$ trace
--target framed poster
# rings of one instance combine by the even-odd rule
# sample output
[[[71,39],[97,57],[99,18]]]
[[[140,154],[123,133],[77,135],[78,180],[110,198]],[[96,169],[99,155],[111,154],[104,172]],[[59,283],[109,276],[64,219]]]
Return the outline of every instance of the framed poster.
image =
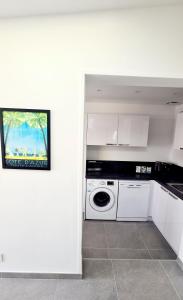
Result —
[[[50,110],[22,109],[0,108],[0,123],[1,137],[2,159],[2,164],[3,168],[14,169],[23,169],[46,170],[50,170]]]

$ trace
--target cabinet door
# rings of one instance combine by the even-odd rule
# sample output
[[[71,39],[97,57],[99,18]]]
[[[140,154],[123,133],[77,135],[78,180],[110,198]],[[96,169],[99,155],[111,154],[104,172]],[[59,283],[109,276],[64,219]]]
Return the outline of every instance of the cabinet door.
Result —
[[[168,191],[162,187],[159,184],[155,186],[155,189],[153,197],[153,202],[152,217],[153,221],[162,234],[164,235],[165,226],[165,222],[167,205],[167,201]]]
[[[88,114],[88,118],[87,137],[87,145],[116,145],[117,143],[117,136],[118,120],[118,116],[113,114]]]
[[[158,225],[159,221],[159,208],[160,204],[159,201],[160,189],[160,185],[158,183],[154,182],[153,190],[152,207],[152,219],[156,226],[159,227]]]
[[[172,194],[170,193],[169,192],[167,199],[167,206],[165,224],[164,235],[166,239],[171,246],[177,254],[178,254],[180,247],[181,240],[183,228],[183,201],[178,198]]]
[[[126,183],[124,181],[120,181],[119,184],[118,208],[117,213],[117,220],[147,220],[148,216],[149,202],[149,198],[150,184],[148,183],[134,182],[134,181]]]
[[[120,115],[119,116],[118,133],[118,145],[124,145],[129,146],[130,145],[131,135],[131,118],[130,116]]]
[[[129,115],[127,116],[123,115],[119,115],[118,139],[118,144],[121,145],[125,145],[135,147],[146,147],[147,145],[148,138],[149,122],[149,117],[147,116],[141,116]]]
[[[177,116],[175,131],[174,142],[174,149],[181,150],[182,147],[183,149],[183,136],[182,131],[183,133],[183,113],[179,113]]]
[[[148,139],[149,121],[149,117],[145,116],[132,116],[131,119],[131,127],[130,142],[130,146],[139,147],[146,147],[147,145]]]

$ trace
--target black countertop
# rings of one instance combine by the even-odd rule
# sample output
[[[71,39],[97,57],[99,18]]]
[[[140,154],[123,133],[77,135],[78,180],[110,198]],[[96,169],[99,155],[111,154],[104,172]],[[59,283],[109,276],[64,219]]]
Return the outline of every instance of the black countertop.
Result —
[[[168,183],[183,183],[181,180],[181,182],[175,181],[170,180],[170,181],[167,182],[162,179],[155,179],[155,181],[165,188],[170,192],[182,200],[183,200],[183,193],[182,193],[178,191],[174,188],[169,185]]]
[[[154,162],[149,162],[129,161],[87,161],[86,168],[86,178],[89,179],[104,179],[123,180],[151,180],[154,175]],[[149,175],[149,173],[137,173],[136,171],[136,167],[138,166],[149,167],[151,171]]]

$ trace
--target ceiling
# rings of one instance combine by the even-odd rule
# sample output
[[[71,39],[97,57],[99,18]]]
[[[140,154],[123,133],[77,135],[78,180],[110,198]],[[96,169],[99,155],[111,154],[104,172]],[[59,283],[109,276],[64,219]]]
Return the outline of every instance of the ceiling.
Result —
[[[36,15],[57,14],[71,13],[82,12],[87,12],[100,10],[117,9],[122,8],[145,7],[174,4],[183,4],[183,0],[99,0],[40,0],[0,0],[0,17],[26,16]]]
[[[134,77],[110,76],[103,76],[88,75],[86,78],[86,102],[113,102],[120,103],[137,104],[164,105],[168,102],[179,102],[177,103],[171,103],[168,105],[178,105],[183,103],[183,80],[175,79],[166,79]]]

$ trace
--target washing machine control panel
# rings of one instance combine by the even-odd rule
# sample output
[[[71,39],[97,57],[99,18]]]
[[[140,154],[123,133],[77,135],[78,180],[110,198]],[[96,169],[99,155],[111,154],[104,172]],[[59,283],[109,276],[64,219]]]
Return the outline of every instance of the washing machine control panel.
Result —
[[[107,181],[107,185],[110,186],[114,186],[114,181]]]
[[[105,181],[101,181],[100,180],[99,185],[104,186],[113,186],[114,185],[114,181],[109,181],[111,180],[107,181],[109,180]]]
[[[104,180],[98,181],[99,180],[95,181],[89,182],[87,184],[87,192],[91,192],[93,189],[104,186],[108,186],[111,187],[115,185],[115,182],[112,180]]]
[[[103,186],[107,184],[106,183],[105,181],[101,181],[100,180],[99,185]]]

